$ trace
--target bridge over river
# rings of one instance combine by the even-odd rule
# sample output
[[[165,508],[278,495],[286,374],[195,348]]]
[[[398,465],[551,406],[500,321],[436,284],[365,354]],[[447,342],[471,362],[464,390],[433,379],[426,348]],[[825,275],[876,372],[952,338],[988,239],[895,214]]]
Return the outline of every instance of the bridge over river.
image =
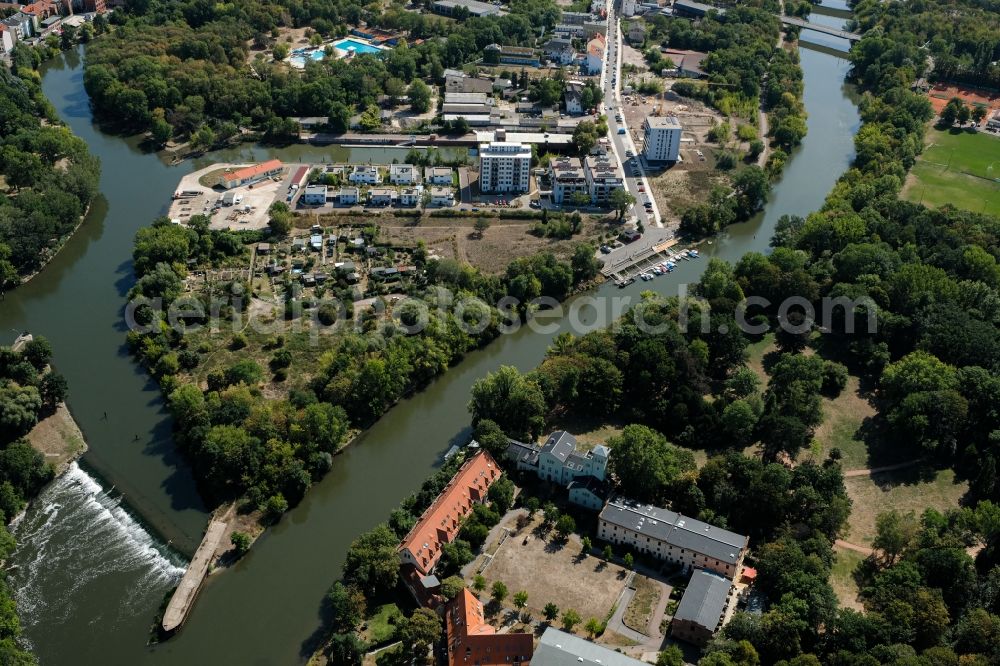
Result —
[[[780,19],[783,24],[811,30],[852,41],[857,41],[861,39],[861,34],[810,22],[796,17],[786,16],[781,16]]]

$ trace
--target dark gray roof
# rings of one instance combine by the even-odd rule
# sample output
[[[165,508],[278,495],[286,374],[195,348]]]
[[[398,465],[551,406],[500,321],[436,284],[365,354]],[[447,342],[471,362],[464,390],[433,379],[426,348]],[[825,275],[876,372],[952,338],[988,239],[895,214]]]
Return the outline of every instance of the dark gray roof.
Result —
[[[747,537],[665,509],[639,503],[622,498],[616,498],[606,505],[599,516],[603,520],[683,549],[698,552],[725,563],[734,564],[739,560],[740,553],[747,543]]]
[[[709,11],[714,10],[721,14],[725,14],[725,9],[697,2],[693,0],[675,0],[674,7],[675,11],[678,9],[692,13],[697,13],[705,16]]]
[[[542,447],[542,451],[549,453],[565,464],[567,458],[576,450],[576,440],[573,435],[565,431],[556,431],[551,434]]]
[[[520,442],[515,440],[510,439],[506,453],[508,459],[515,462],[519,461],[534,466],[538,464],[538,457],[540,449],[537,445]]]
[[[696,570],[692,576],[674,616],[674,620],[687,620],[714,632],[726,607],[728,597],[731,587],[731,581],[719,575],[703,570]]]
[[[588,490],[597,497],[603,500],[607,498],[609,494],[610,486],[605,482],[592,475],[577,477],[569,483],[568,490],[580,489],[584,489]]]
[[[545,630],[531,659],[532,666],[646,666],[645,662],[640,661],[560,630],[550,627]]]

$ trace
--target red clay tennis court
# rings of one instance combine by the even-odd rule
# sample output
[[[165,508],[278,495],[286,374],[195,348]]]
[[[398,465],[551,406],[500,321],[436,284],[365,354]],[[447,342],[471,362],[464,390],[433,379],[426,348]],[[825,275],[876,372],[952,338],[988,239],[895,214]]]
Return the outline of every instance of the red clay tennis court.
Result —
[[[936,84],[928,93],[929,99],[936,113],[940,113],[949,100],[955,97],[960,97],[967,105],[983,105],[993,109],[1000,109],[1000,92],[974,88],[969,86],[957,85]]]

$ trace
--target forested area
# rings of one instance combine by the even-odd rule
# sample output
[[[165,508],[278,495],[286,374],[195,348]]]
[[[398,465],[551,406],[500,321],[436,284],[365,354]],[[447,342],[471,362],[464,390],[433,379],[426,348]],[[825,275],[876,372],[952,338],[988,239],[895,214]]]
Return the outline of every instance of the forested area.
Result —
[[[871,389],[881,436],[889,445],[923,461],[926,468],[952,467],[971,484],[966,508],[943,513],[928,509],[920,516],[890,512],[879,517],[873,555],[858,570],[864,611],[824,608],[819,632],[797,622],[766,624],[767,615],[816,606],[791,570],[804,566],[829,572],[829,552],[810,553],[800,542],[758,550],[759,582],[773,603],[762,619],[739,614],[708,650],[737,654],[739,641],[750,641],[764,663],[786,658],[788,664],[996,664],[1000,611],[997,594],[997,464],[1000,427],[996,410],[1000,380],[997,375],[999,219],[946,207],[937,211],[897,200],[905,175],[922,148],[924,128],[933,115],[926,98],[910,91],[910,83],[926,73],[924,44],[935,59],[935,73],[945,75],[949,53],[979,76],[990,76],[990,67],[978,67],[972,53],[995,61],[999,36],[995,13],[975,2],[889,4],[860,2],[857,7],[859,23],[866,29],[879,25],[852,49],[853,74],[864,93],[861,105],[863,125],[856,138],[856,160],[828,197],[822,210],[805,218],[783,218],[770,255],[746,254],[732,273],[743,293],[764,296],[774,305],[752,313],[777,323],[776,305],[791,295],[803,296],[818,307],[823,297],[849,297],[859,304],[825,322],[824,353],[842,359]],[[803,348],[808,332],[778,339],[784,347]],[[787,452],[793,456],[806,440],[790,436]],[[868,326],[872,314],[878,326]]]
[[[936,78],[996,88],[1000,86],[1000,4],[994,0],[981,0],[973,2],[962,0],[907,3],[905,11],[893,6],[887,7],[876,0],[860,0],[854,4],[855,20],[860,31],[865,32],[878,25],[891,40],[892,45],[879,41],[869,41],[864,50],[871,52],[881,43],[899,55],[906,52],[916,57],[904,67],[920,76],[926,56],[933,58],[933,73]],[[891,67],[886,61],[882,64],[864,68],[861,73],[870,85]],[[896,66],[905,65],[901,60],[896,60]]]
[[[98,191],[99,161],[89,153],[86,144],[63,126],[41,91],[36,74],[23,67],[15,74],[0,66],[0,189],[6,194],[0,198],[0,292],[19,284],[21,278],[39,269],[55,252],[68,235],[76,228]]]
[[[15,547],[14,538],[5,527],[53,477],[53,468],[24,438],[40,419],[51,413],[66,397],[67,387],[64,377],[48,368],[52,353],[51,345],[43,338],[36,338],[15,352],[9,347],[0,347],[0,512],[2,519],[0,526],[0,561],[5,561]],[[34,657],[18,645],[20,626],[14,601],[6,584],[6,574],[0,574],[0,663],[23,666],[36,663]]]
[[[626,320],[614,330],[558,339],[540,367],[524,376],[509,368],[476,384],[469,407],[479,424],[495,422],[509,435],[534,437],[551,419],[584,415],[632,424],[612,441],[612,469],[625,492],[750,534],[758,588],[768,601],[762,615],[739,612],[707,649],[700,664],[874,664],[996,664],[1000,622],[997,509],[1000,378],[997,374],[1000,273],[997,218],[951,209],[932,210],[897,200],[905,175],[921,150],[924,128],[933,116],[926,98],[910,91],[909,85],[924,72],[921,45],[945,28],[943,14],[919,4],[861,7],[860,20],[870,26],[884,17],[885,32],[875,30],[852,50],[853,72],[863,92],[856,161],[831,192],[822,210],[805,218],[783,217],[769,255],[749,253],[734,267],[712,262],[696,288],[687,330],[674,327],[680,302],[649,297],[641,306],[644,322],[668,323],[652,335]],[[821,466],[806,461],[790,469],[774,460],[794,459],[811,442],[822,417],[819,397],[836,395],[846,385],[848,370],[861,376],[878,411],[876,428],[887,445],[922,460],[925,469],[952,467],[971,484],[966,508],[915,515],[887,512],[877,519],[876,552],[857,570],[864,612],[839,607],[828,581],[834,561],[832,546],[850,512],[836,451]],[[822,313],[822,297],[857,299],[857,303],[799,334],[778,330],[778,357],[767,367],[771,378],[765,390],[743,362],[747,341],[741,334],[719,335],[720,323],[735,331],[730,315],[745,295],[766,297],[772,305],[747,312],[751,323],[779,324],[778,305],[791,296],[803,297]],[[685,448],[730,449],[697,470]],[[817,325],[824,325],[822,355],[799,353],[814,342]],[[918,33],[896,31],[933,17],[937,24]],[[995,59],[995,30],[980,45]],[[756,442],[762,458],[748,458],[739,451]],[[786,324],[808,321],[794,310],[784,315]],[[969,44],[954,44],[951,52],[969,54]],[[700,327],[700,309],[707,309],[709,326]],[[964,5],[952,2],[950,12],[962,14]]]
[[[189,458],[205,495],[215,501],[242,498],[275,518],[302,498],[311,483],[330,469],[333,454],[342,446],[349,431],[369,425],[401,398],[422,387],[469,352],[496,338],[504,324],[522,317],[530,300],[541,295],[563,300],[577,284],[595,277],[594,248],[584,245],[568,263],[546,253],[513,261],[503,276],[492,276],[453,261],[427,260],[425,252],[413,257],[429,284],[409,290],[412,301],[398,306],[389,315],[378,315],[370,308],[324,323],[322,318],[302,324],[305,329],[272,336],[266,344],[272,355],[270,367],[280,385],[277,372],[288,367],[294,336],[308,337],[312,326],[330,333],[312,344],[323,344],[318,363],[307,370],[305,379],[279,391],[281,398],[265,397],[262,388],[269,370],[249,357],[207,374],[207,387],[191,383],[192,373],[213,351],[211,345],[192,345],[183,329],[208,324],[213,301],[224,327],[236,308],[244,312],[249,303],[250,286],[238,282],[221,285],[209,292],[185,292],[184,280],[190,265],[205,266],[245,252],[242,236],[232,232],[208,230],[207,221],[197,215],[186,228],[162,219],[137,233],[133,260],[138,279],[132,293],[135,321],[145,328],[129,332],[130,349],[160,382],[175,420],[178,442]],[[524,305],[508,312],[490,305],[509,293]],[[297,314],[290,306],[287,317],[307,319],[324,305],[310,302]],[[177,326],[168,325],[166,312],[172,304],[186,302]],[[455,302],[467,301],[461,315],[452,312]],[[426,312],[426,324],[415,333],[422,310]],[[291,306],[296,290],[285,290]],[[191,307],[200,304],[198,315]]]
[[[427,13],[412,13],[393,5],[383,11],[352,0],[301,3],[292,0],[246,1],[213,4],[204,0],[138,0],[127,3],[128,11],[113,14],[114,31],[88,47],[85,85],[97,112],[102,117],[134,130],[152,129],[159,139],[191,134],[204,125],[219,140],[235,135],[240,127],[258,127],[271,134],[282,133],[285,116],[329,116],[333,130],[342,132],[353,114],[374,105],[382,94],[399,97],[416,81],[442,79],[445,67],[459,67],[481,56],[483,48],[492,43],[533,44],[539,26],[554,26],[560,12],[552,1],[511,3],[509,15],[448,21]],[[261,49],[270,48],[282,28],[309,28],[325,38],[344,34],[363,19],[370,28],[409,31],[410,46],[404,41],[380,58],[365,53],[343,61],[332,58],[308,62],[302,73],[264,58]]]
[[[679,94],[700,99],[720,110],[723,114],[740,116],[750,119],[756,116],[764,78],[769,66],[780,32],[780,23],[773,13],[777,11],[776,2],[772,8],[767,2],[760,8],[750,5],[731,8],[724,14],[714,14],[695,22],[685,19],[654,16],[650,21],[654,41],[663,43],[673,49],[690,49],[710,53],[701,65],[708,75],[707,81],[715,85],[707,86],[696,81],[678,81],[672,88]]]

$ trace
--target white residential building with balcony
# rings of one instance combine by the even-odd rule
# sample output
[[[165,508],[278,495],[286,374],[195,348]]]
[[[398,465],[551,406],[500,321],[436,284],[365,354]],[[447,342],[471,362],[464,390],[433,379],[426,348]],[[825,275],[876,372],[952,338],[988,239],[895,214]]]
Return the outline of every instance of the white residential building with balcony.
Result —
[[[553,202],[560,205],[576,203],[576,194],[584,194],[590,201],[590,194],[584,169],[579,158],[563,156],[551,160],[549,164],[549,174],[552,186],[552,193],[551,197]]]
[[[487,193],[520,193],[530,191],[531,146],[523,144],[508,142],[494,142],[487,144],[480,144],[480,191]]]
[[[352,184],[363,184],[374,185],[379,182],[379,175],[378,168],[372,165],[354,165],[351,169],[348,179]]]
[[[390,167],[390,183],[396,185],[413,185],[418,183],[418,175],[417,168],[409,164],[392,164]]]
[[[598,205],[604,206],[609,204],[610,196],[613,191],[624,187],[624,180],[617,160],[612,153],[605,152],[594,155],[588,155],[584,160],[584,170],[588,189],[592,202]]]

